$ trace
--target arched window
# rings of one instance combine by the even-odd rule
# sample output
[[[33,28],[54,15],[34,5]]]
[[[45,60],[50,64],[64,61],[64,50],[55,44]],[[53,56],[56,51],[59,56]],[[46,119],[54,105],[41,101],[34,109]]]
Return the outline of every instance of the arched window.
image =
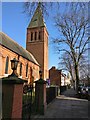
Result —
[[[35,32],[35,40],[37,40],[37,32]]]
[[[33,32],[31,32],[31,42],[33,39]]]
[[[22,63],[20,63],[20,76],[22,76]]]
[[[5,70],[5,74],[8,74],[8,69],[9,61],[9,57],[7,55],[6,59],[6,63]]]
[[[28,64],[27,62],[26,69],[26,78],[28,74]]]

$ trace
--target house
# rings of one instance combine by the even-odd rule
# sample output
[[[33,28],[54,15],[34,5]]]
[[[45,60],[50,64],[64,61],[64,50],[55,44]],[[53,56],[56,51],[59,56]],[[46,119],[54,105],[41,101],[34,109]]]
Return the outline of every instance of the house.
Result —
[[[57,68],[54,66],[50,69],[49,68],[49,72],[50,84],[51,85],[64,86],[65,84],[66,76],[63,72],[62,74],[62,70],[55,69]]]

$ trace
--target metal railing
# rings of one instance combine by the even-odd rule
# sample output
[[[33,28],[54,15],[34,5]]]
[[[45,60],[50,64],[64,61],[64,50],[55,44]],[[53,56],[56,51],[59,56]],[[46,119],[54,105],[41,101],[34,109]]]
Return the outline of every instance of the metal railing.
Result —
[[[24,88],[23,101],[22,115],[22,119],[30,119],[31,115],[33,111],[33,106],[35,98],[35,92],[33,86],[25,86]]]

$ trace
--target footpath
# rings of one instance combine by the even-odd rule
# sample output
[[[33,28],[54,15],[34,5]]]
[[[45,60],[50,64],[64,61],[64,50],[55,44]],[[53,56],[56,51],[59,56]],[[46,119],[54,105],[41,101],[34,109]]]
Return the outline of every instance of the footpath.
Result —
[[[37,115],[32,117],[32,120],[36,119],[40,119],[40,118],[44,119],[51,118],[88,118],[88,100],[84,99],[80,99],[75,97],[75,93],[76,94],[74,90],[73,89],[74,88],[69,89],[62,94],[63,95],[57,96],[57,98],[55,99],[48,105],[44,115]]]

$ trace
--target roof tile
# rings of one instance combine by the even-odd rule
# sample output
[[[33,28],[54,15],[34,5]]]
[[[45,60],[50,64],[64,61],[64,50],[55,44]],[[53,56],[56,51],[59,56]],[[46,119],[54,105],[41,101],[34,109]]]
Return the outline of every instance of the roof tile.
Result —
[[[38,63],[32,54],[25,49],[19,45],[13,40],[4,33],[2,32],[0,32],[0,44],[9,49],[23,57],[38,65],[40,65]]]
[[[43,27],[46,26],[44,21],[41,9],[40,5],[40,3],[36,9],[35,13],[34,14],[28,27],[29,28],[39,27]]]

